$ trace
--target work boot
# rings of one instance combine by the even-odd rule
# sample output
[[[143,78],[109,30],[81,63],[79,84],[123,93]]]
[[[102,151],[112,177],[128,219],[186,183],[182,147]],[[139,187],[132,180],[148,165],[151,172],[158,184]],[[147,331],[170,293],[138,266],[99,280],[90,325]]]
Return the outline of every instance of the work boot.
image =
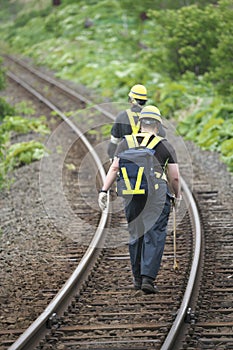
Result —
[[[134,289],[136,290],[140,290],[141,288],[142,283],[142,279],[140,277],[138,278],[134,278]]]
[[[156,286],[154,284],[154,279],[150,277],[144,276],[142,280],[142,283],[141,288],[144,293],[149,294],[154,294],[158,292],[158,290]]]

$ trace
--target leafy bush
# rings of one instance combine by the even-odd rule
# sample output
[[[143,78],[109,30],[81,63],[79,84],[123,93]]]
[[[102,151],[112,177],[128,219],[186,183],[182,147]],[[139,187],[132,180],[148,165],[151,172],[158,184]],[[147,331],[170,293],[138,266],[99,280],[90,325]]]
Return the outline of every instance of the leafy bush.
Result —
[[[26,142],[16,143],[10,146],[6,153],[6,157],[4,162],[7,169],[12,169],[21,165],[28,164],[35,160],[40,160],[45,154],[45,146],[39,142],[32,140],[33,141]]]
[[[205,79],[211,81],[217,85],[218,92],[222,95],[231,95],[232,91],[233,67],[232,69],[233,51],[232,46],[233,24],[232,20],[233,12],[231,0],[220,0],[217,6],[209,5],[205,7],[201,8],[196,5],[183,7],[176,11],[169,10],[159,11],[149,11],[150,20],[145,23],[145,32],[143,40],[150,49],[146,62],[152,69],[161,70],[168,74],[172,78],[177,79],[181,75],[188,71],[192,72],[196,75],[205,75]]]
[[[153,46],[155,63],[167,72],[173,79],[178,77],[187,71],[191,71],[197,75],[203,74],[209,70],[211,59],[211,50],[217,46],[217,38],[218,16],[212,5],[202,9],[195,5],[183,7],[176,11],[169,10],[159,11],[149,11],[151,21],[148,25],[147,29],[149,33],[146,33],[147,36],[154,37],[154,45]]]
[[[12,133],[13,132],[23,134],[33,131],[37,133],[44,134],[48,134],[48,129],[46,125],[45,124],[45,119],[44,117],[28,119],[25,118],[20,116],[8,116],[6,117],[5,117],[3,122],[0,126],[0,133],[4,134],[4,133],[8,132]]]
[[[3,120],[4,117],[8,115],[9,116],[13,115],[15,113],[15,109],[2,98],[0,96],[0,121]]]
[[[22,117],[16,116],[6,116],[0,125],[0,188],[10,185],[10,181],[8,178],[8,174],[16,167],[26,164],[28,164],[33,161],[41,159],[46,153],[46,150],[44,146],[41,142],[33,140],[28,142],[24,142],[11,144],[11,137],[12,133],[16,134],[23,133],[27,133],[33,131],[40,134],[47,134],[49,131],[45,124],[45,117],[28,119]]]
[[[195,141],[202,149],[207,150],[216,151],[220,153],[222,158],[228,166],[229,171],[233,171],[233,104],[225,105],[219,103],[219,100],[214,100],[209,102],[205,99],[204,99],[201,106],[178,125],[178,132],[187,139]]]
[[[233,59],[233,48],[232,44],[233,30],[233,20],[232,22],[233,13],[232,0],[221,0],[219,4],[217,11],[218,13],[219,23],[217,27],[218,45],[212,49],[211,56],[211,69],[208,76],[213,83],[217,85],[217,89],[219,94],[232,96],[233,90],[232,82],[233,80],[233,67],[232,63]]]

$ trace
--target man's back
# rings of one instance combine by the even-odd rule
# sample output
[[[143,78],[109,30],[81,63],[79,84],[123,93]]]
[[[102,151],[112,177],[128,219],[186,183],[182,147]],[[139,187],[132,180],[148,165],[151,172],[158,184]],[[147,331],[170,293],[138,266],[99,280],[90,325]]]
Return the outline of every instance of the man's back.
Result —
[[[130,109],[119,113],[115,121],[111,131],[111,141],[108,146],[108,154],[111,159],[115,158],[114,157],[117,146],[125,135],[136,134],[140,131],[139,128],[140,124],[139,123],[139,117],[141,110],[141,108],[137,105],[133,105]],[[164,129],[161,124],[158,132],[158,136],[163,137],[167,136]]]

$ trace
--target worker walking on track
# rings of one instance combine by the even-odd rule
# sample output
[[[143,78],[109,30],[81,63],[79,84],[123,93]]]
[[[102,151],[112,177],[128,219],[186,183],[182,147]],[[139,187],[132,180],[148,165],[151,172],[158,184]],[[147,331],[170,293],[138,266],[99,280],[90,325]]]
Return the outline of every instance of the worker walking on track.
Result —
[[[117,146],[122,139],[124,135],[135,134],[139,132],[139,125],[140,127],[139,119],[139,115],[142,109],[145,105],[147,101],[147,90],[145,86],[140,84],[135,84],[131,89],[128,95],[128,100],[130,103],[130,108],[126,110],[119,113],[117,117],[111,130],[111,138],[110,142],[108,146],[108,154],[111,161],[114,157]],[[158,133],[159,136],[165,137],[165,132],[161,124]]]
[[[107,201],[107,192],[117,177],[117,187],[118,195],[124,197],[125,211],[130,236],[129,243],[129,249],[132,271],[134,279],[134,288],[143,290],[147,294],[157,292],[157,288],[154,283],[159,270],[164,249],[167,231],[167,227],[171,205],[172,198],[177,202],[181,199],[180,188],[180,179],[179,170],[176,153],[172,145],[165,139],[158,136],[158,131],[162,124],[162,120],[159,109],[154,106],[145,106],[142,110],[139,116],[140,126],[140,133],[125,136],[118,146],[115,155],[114,160],[109,169],[98,199],[101,210],[105,210]]]

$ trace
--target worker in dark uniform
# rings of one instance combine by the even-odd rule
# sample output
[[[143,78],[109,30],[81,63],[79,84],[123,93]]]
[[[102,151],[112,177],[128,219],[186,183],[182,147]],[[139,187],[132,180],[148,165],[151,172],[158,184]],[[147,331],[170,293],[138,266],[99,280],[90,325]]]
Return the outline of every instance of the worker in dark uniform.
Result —
[[[129,249],[132,271],[134,278],[134,285],[135,289],[141,289],[146,293],[156,293],[157,289],[154,283],[159,270],[164,249],[167,231],[167,227],[170,211],[172,197],[177,204],[181,200],[179,166],[178,168],[176,153],[172,145],[165,139],[161,138],[155,147],[156,150],[154,154],[156,165],[155,173],[158,178],[158,186],[152,195],[133,195],[129,201],[125,200],[125,212],[127,220],[130,237],[129,244]],[[140,134],[135,135],[139,144],[149,135],[149,142],[158,135],[158,131],[162,123],[160,112],[156,106],[147,106],[142,109],[139,117],[141,130]],[[115,180],[119,171],[119,154],[128,148],[125,137],[117,147],[114,160],[110,167],[98,199],[101,210],[106,209],[107,197],[107,192]]]
[[[122,139],[124,135],[135,134],[139,132],[139,115],[142,109],[145,105],[147,101],[147,90],[144,85],[139,84],[135,84],[131,89],[128,95],[129,101],[132,106],[128,109],[119,113],[117,117],[111,130],[111,139],[107,151],[110,159],[113,160],[114,156],[117,146]],[[158,135],[164,137],[165,137],[165,132],[162,126],[160,124]]]

